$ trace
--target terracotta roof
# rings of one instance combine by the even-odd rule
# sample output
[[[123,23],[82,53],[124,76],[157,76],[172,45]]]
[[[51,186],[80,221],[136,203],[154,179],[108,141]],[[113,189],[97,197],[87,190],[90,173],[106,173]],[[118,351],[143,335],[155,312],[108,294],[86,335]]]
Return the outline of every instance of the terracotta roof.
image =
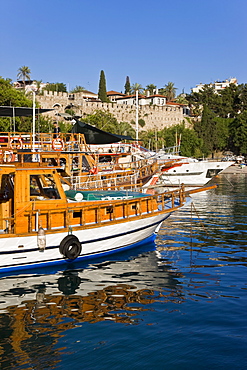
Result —
[[[124,95],[123,93],[123,97],[117,98],[117,100],[123,99],[127,99],[136,98],[136,95],[135,94],[131,95]],[[139,94],[138,97],[139,99],[146,98],[146,96],[142,95]]]
[[[174,105],[179,106],[184,104],[174,103],[176,102],[167,102],[166,105]]]
[[[120,95],[125,96],[125,94],[119,92],[113,91],[109,91],[108,90],[107,95]]]

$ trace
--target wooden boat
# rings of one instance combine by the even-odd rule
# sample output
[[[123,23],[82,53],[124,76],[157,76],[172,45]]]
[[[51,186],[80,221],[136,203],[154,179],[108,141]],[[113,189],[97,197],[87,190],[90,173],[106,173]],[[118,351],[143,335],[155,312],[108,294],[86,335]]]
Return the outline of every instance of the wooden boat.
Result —
[[[39,162],[17,163],[0,165],[0,251],[1,256],[0,265],[0,273],[17,269],[25,269],[33,267],[69,262],[75,259],[88,258],[111,253],[138,245],[148,240],[154,240],[160,225],[170,214],[184,205],[188,199],[183,188],[157,195],[148,195],[140,193],[124,192],[92,192],[74,191],[70,189],[64,190],[63,180],[55,167],[44,165]]]
[[[116,189],[123,188],[135,190],[140,189],[154,174],[158,169],[157,159],[141,156],[136,147],[122,144],[121,148],[113,145],[111,153],[105,152],[101,152],[103,156],[100,156],[98,147],[94,148],[86,144],[85,139],[83,134],[60,134],[59,138],[53,138],[53,134],[46,134],[42,133],[36,134],[34,138],[31,133],[0,133],[0,163],[33,162],[37,162],[48,163],[54,166],[60,167],[60,171],[74,187],[78,187],[88,189]]]

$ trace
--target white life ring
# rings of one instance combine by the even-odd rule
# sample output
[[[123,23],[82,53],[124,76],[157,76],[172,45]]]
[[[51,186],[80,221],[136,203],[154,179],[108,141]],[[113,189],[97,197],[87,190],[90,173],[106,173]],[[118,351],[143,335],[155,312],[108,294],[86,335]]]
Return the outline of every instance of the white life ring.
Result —
[[[62,151],[64,148],[64,142],[63,140],[59,138],[56,138],[52,140],[52,149],[56,151]]]
[[[16,138],[18,137],[12,137],[10,141],[10,148],[13,149],[22,149],[23,147],[23,142],[21,138],[20,137]]]

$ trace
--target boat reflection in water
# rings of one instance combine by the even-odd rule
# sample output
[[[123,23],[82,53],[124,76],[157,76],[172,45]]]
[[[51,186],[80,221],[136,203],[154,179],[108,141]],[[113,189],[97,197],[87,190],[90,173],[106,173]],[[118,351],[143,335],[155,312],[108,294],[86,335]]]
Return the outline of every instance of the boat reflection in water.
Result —
[[[58,348],[59,339],[63,336],[65,331],[72,329],[86,323],[95,323],[107,320],[118,323],[131,324],[138,324],[140,313],[144,310],[144,306],[157,302],[163,302],[182,303],[184,299],[182,288],[178,280],[181,274],[177,271],[169,272],[169,265],[159,265],[159,259],[155,250],[155,245],[150,244],[145,249],[137,250],[134,258],[126,254],[118,255],[118,260],[105,261],[81,267],[81,263],[74,264],[75,269],[52,274],[32,275],[19,275],[0,278],[0,293],[1,297],[0,306],[0,346],[2,354],[2,365],[11,363],[12,368],[18,368],[30,363],[35,367],[42,356],[43,367],[46,368],[45,362],[49,363],[50,367],[55,366],[60,360],[60,352],[64,349]]]

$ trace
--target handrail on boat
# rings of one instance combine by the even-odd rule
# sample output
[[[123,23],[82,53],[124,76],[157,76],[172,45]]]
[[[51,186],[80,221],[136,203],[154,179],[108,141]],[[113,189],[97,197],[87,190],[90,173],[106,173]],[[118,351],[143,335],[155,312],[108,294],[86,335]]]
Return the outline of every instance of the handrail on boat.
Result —
[[[58,137],[54,137],[58,135],[51,133],[36,133],[34,139],[32,133],[18,132],[0,132],[0,150],[17,150],[15,149],[27,150],[44,151],[61,150],[62,149],[66,151],[89,151],[89,147],[85,140],[84,134],[74,133],[62,133],[60,132]],[[54,140],[58,138],[62,143],[61,148],[57,149],[54,145]]]
[[[47,208],[38,208],[39,201],[36,202],[36,206],[29,210],[25,209],[23,211],[22,218],[27,219],[25,231],[26,234],[39,231],[37,229],[39,224],[46,230],[50,232],[58,232],[62,229],[67,230],[78,227],[90,228],[97,224],[104,224],[126,220],[149,217],[152,214],[160,214],[169,213],[181,206],[185,203],[185,196],[184,189],[180,188],[162,194],[150,195],[138,198],[134,198],[116,201],[110,199],[106,202],[102,202],[96,201],[89,204],[81,202],[77,204],[76,202],[51,209],[47,204]],[[11,234],[16,234],[16,218],[14,217],[2,218],[0,221],[7,220],[7,225],[2,235]]]

